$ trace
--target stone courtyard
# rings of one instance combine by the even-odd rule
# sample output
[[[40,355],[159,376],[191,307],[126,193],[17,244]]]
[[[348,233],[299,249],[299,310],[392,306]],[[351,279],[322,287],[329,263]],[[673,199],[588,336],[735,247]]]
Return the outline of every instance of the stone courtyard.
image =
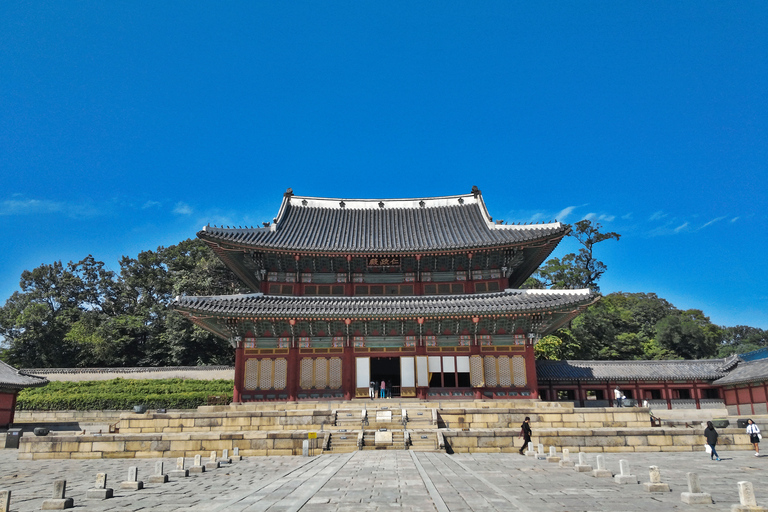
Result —
[[[752,481],[759,505],[768,506],[768,492],[764,487],[768,458],[755,456],[749,451],[727,451],[724,446],[720,462],[714,462],[703,452],[604,453],[606,469],[619,474],[620,459],[628,460],[631,474],[637,475],[640,484],[619,484],[612,478],[598,478],[555,463],[511,453],[449,453],[375,450],[307,457],[295,456],[247,457],[230,465],[184,478],[173,478],[166,484],[148,483],[158,461],[163,460],[166,474],[176,466],[175,459],[16,460],[17,450],[0,450],[0,490],[12,490],[11,511],[23,512],[40,510],[44,500],[51,497],[54,480],[67,479],[67,496],[74,499],[75,509],[98,511],[131,511],[146,510],[169,511],[360,511],[367,510],[440,511],[605,511],[730,510],[731,505],[739,503],[738,481]],[[688,505],[681,502],[681,492],[688,491],[686,472],[697,472],[703,492],[712,494],[712,505]],[[94,486],[97,473],[108,473],[107,487],[114,488],[114,498],[102,501],[85,499],[86,491]],[[649,468],[652,464],[660,468],[662,482],[670,485],[671,493],[649,493],[641,484],[649,480]],[[138,466],[138,479],[144,481],[146,488],[136,491],[120,490],[120,482],[127,479],[130,466]],[[596,453],[587,454],[588,463],[595,466]]]

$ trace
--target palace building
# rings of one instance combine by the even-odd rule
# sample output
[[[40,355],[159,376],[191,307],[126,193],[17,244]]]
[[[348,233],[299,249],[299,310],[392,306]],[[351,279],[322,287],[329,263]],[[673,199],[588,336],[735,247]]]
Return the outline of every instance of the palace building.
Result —
[[[557,222],[538,224],[508,224],[490,217],[480,191],[474,186],[469,194],[441,197],[402,199],[339,199],[296,196],[289,188],[273,221],[256,228],[205,227],[197,234],[242,281],[251,293],[227,296],[176,298],[174,308],[194,323],[230,341],[236,352],[234,402],[368,398],[371,382],[379,390],[381,381],[400,397],[502,399],[539,397],[533,346],[542,337],[570,321],[600,296],[588,290],[535,290],[519,288],[570,231],[567,225]]]

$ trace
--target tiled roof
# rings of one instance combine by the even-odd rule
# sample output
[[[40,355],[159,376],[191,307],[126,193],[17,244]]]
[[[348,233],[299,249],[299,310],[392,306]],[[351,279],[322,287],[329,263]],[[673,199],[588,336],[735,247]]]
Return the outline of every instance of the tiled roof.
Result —
[[[285,194],[279,213],[272,225],[260,228],[231,228],[205,226],[197,235],[204,240],[245,247],[306,252],[347,253],[413,253],[431,251],[445,251],[513,245],[562,238],[568,232],[568,226],[559,222],[525,225],[494,224],[486,208],[480,191],[474,188],[472,194],[418,199],[378,199],[372,200],[319,198],[295,196],[290,192]]]
[[[230,316],[313,318],[333,318],[426,317],[453,315],[466,316],[470,315],[503,314],[514,312],[545,312],[563,308],[574,308],[594,302],[599,296],[589,290],[507,290],[503,292],[480,294],[424,296],[359,297],[271,296],[260,294],[237,295],[214,297],[177,297],[173,306],[182,311]]]
[[[718,385],[729,385],[753,382],[764,382],[768,381],[768,359],[764,358],[750,361],[739,362],[736,367],[725,376],[713,382]]]
[[[21,389],[27,387],[32,387],[41,386],[47,384],[48,380],[44,378],[26,374],[1,361],[0,362],[0,388]]]
[[[537,375],[539,380],[677,380],[697,379],[712,380],[725,376],[727,372],[725,359],[715,359],[711,360],[648,360],[614,361],[536,361]]]

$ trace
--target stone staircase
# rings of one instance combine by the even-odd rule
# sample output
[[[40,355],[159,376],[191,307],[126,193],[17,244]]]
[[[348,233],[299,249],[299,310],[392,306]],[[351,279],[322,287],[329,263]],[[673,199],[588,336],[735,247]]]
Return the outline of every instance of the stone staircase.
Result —
[[[350,453],[358,450],[358,431],[352,431],[344,432],[338,431],[330,434],[330,440],[328,448],[329,448],[328,453]]]
[[[353,409],[342,409],[334,410],[333,413],[335,417],[334,425],[342,429],[352,430],[353,429],[359,430],[366,416],[366,409]]]
[[[441,451],[438,445],[437,432],[435,431],[422,431],[408,431],[409,441],[408,449],[412,451],[430,452]]]

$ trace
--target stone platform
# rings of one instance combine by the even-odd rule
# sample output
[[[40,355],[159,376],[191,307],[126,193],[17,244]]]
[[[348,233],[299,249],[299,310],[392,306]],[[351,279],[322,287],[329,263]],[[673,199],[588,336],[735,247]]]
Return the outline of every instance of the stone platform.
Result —
[[[650,428],[649,411],[643,408],[573,408],[572,404],[550,403],[530,400],[508,401],[432,402],[400,400],[375,401],[357,400],[348,402],[234,404],[227,406],[204,406],[195,411],[139,414],[125,412],[120,415],[119,434],[68,435],[52,433],[45,437],[23,436],[20,444],[19,459],[134,458],[207,456],[210,452],[238,448],[243,456],[301,455],[303,442],[312,434],[317,435],[317,447],[326,452],[342,453],[367,449],[446,451],[453,453],[499,453],[516,451],[520,448],[519,427],[526,415],[530,417],[536,443],[577,452],[703,451],[702,429],[679,427]],[[741,428],[720,429],[720,445],[747,451],[752,446]]]

